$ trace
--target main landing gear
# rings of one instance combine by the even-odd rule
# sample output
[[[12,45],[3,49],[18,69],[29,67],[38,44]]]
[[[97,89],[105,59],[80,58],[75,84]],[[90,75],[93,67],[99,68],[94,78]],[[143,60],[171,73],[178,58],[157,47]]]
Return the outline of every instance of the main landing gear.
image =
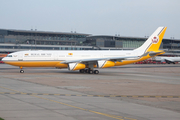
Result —
[[[89,68],[87,69],[83,69],[79,70],[80,73],[84,73],[95,74],[99,74],[99,71],[98,70],[94,70]]]
[[[20,69],[20,73],[24,73],[23,67],[20,67],[21,71]]]

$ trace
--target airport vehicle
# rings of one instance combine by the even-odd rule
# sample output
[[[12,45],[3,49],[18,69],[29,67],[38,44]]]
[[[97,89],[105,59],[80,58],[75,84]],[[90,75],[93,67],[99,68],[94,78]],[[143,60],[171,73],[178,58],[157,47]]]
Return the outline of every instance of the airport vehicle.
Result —
[[[155,59],[153,60],[158,61],[165,62],[169,64],[171,63],[175,64],[176,62],[180,62],[180,57],[160,57],[158,56],[153,58]]]
[[[6,55],[8,56],[4,58],[1,60],[7,64],[8,64],[21,67],[20,68],[20,73],[24,73],[23,67],[50,67],[63,68],[67,68],[73,71],[78,69],[80,73],[84,73],[97,74],[100,72],[98,70],[94,70],[94,68],[104,68],[123,65],[134,63],[140,61],[165,53],[164,51],[159,50],[160,45],[161,43],[167,27],[159,27],[145,42],[143,45],[136,49],[132,50],[125,50],[109,51],[101,50],[77,51],[64,50],[56,51],[24,51],[16,52]]]

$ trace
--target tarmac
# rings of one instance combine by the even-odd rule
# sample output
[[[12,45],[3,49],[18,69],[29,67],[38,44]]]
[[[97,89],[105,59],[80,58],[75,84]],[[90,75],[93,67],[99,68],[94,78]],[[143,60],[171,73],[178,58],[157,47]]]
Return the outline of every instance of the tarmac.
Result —
[[[155,120],[180,120],[180,64],[144,64],[139,65],[135,64],[103,69],[97,69],[101,72],[98,74],[83,74],[76,71],[69,71],[66,69],[44,68],[24,68],[25,73],[19,73],[19,68],[5,64],[0,64],[0,118],[7,120],[84,120]]]

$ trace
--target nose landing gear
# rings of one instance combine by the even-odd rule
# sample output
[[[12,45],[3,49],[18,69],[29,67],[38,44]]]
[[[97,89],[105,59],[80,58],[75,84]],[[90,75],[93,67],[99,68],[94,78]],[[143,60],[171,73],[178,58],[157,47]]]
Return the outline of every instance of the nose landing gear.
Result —
[[[24,73],[23,67],[21,65],[20,70],[21,68],[20,73]]]

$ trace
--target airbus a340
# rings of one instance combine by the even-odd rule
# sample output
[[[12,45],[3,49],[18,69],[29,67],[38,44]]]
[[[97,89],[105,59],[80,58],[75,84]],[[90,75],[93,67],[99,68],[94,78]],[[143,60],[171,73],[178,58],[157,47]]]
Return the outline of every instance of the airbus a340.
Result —
[[[49,51],[22,51],[16,52],[9,54],[4,58],[1,60],[4,62],[11,65],[20,67],[20,73],[24,73],[23,67],[50,67],[63,68],[67,68],[73,71],[78,69],[80,73],[84,73],[97,74],[100,72],[98,70],[94,70],[94,68],[106,68],[115,66],[119,66],[129,64],[147,59],[164,53],[164,51],[159,50],[161,43],[167,27],[159,27],[144,43],[143,45],[136,49],[125,51],[127,50],[109,51],[105,50],[93,51],[94,50],[88,51],[71,51],[67,50]]]

